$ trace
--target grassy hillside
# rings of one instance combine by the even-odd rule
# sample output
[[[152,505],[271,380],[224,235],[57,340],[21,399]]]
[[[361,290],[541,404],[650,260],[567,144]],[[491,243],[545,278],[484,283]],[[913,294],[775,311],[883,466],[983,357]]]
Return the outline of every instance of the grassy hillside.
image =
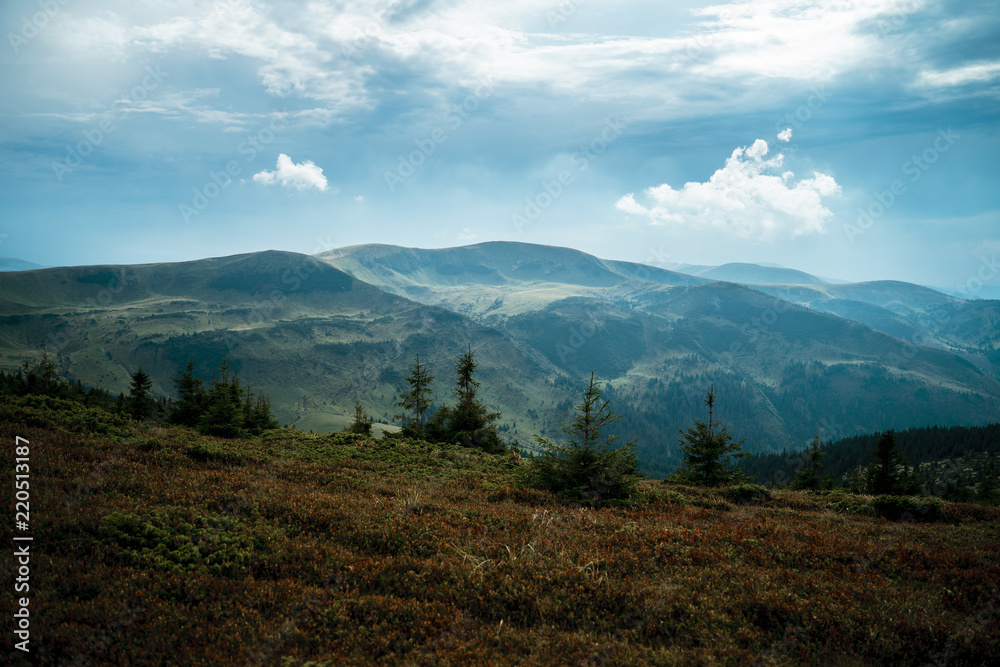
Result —
[[[780,492],[762,504],[740,505],[720,490],[648,484],[632,508],[594,509],[560,505],[547,494],[514,487],[515,459],[403,440],[391,443],[278,429],[253,440],[220,441],[185,430],[148,427],[54,399],[1,399],[0,438],[26,437],[31,442],[32,566],[31,574],[32,664],[498,665],[803,664],[983,665],[992,660],[1000,633],[1000,510],[945,502],[942,521],[898,524],[869,515],[870,499]],[[13,447],[2,448],[3,466],[13,470]],[[5,507],[13,508],[12,484],[2,490]],[[11,618],[11,596],[4,596],[4,615]],[[10,664],[30,664],[14,650]]]
[[[525,414],[527,404],[539,406],[550,401],[545,395],[560,371],[500,333],[442,308],[426,306],[386,293],[313,258],[293,253],[267,252],[194,262],[123,267],[79,267],[6,274],[0,277],[0,366],[11,369],[45,345],[64,375],[117,391],[127,390],[129,374],[141,365],[154,379],[153,393],[173,396],[171,379],[190,357],[197,362],[196,374],[208,380],[225,355],[243,380],[270,395],[279,420],[317,431],[337,430],[350,421],[355,400],[360,400],[374,417],[389,421],[397,411],[394,398],[415,355],[419,353],[437,379],[434,388],[438,401],[450,401],[454,358],[471,342],[478,355],[484,399],[510,415]],[[544,424],[523,416],[519,425],[526,439]],[[506,425],[511,436],[518,436],[512,419]]]
[[[323,260],[293,253],[267,252],[175,264],[63,268],[0,274],[0,367],[14,368],[44,344],[63,375],[118,392],[127,389],[129,375],[141,366],[152,376],[154,394],[173,395],[172,378],[190,357],[197,362],[196,374],[208,380],[224,355],[245,383],[269,395],[280,422],[315,431],[341,430],[351,419],[355,400],[377,419],[391,423],[407,370],[418,352],[434,377],[435,407],[453,401],[454,357],[472,343],[485,404],[501,412],[500,435],[530,448],[535,433],[557,437],[591,371],[614,392],[616,409],[623,414],[620,434],[639,440],[640,463],[647,474],[665,476],[680,462],[676,431],[703,417],[702,397],[713,384],[719,392],[721,417],[750,451],[778,451],[803,445],[819,430],[824,438],[931,424],[980,424],[1000,419],[1000,380],[989,369],[1000,354],[988,332],[993,311],[926,290],[914,296],[911,312],[895,306],[910,294],[904,283],[873,284],[880,305],[841,298],[835,304],[858,304],[888,318],[901,336],[923,331],[909,317],[927,318],[926,308],[958,308],[949,326],[967,341],[982,340],[982,347],[919,346],[841,317],[800,306],[739,284],[707,281],[650,267],[601,260],[574,250],[516,243],[492,243],[462,248],[420,250],[386,246],[360,246],[326,253]],[[801,290],[858,290],[858,286],[818,285]]]

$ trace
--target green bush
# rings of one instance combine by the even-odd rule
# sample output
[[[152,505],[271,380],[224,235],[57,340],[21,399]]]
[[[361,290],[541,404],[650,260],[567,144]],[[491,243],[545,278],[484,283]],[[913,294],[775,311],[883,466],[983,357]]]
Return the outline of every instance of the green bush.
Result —
[[[191,445],[186,448],[184,452],[190,459],[200,462],[216,462],[231,465],[237,465],[246,462],[246,456],[242,453],[230,447],[225,447],[215,443],[203,443],[199,442]]]
[[[118,512],[105,517],[100,528],[100,535],[103,542],[117,546],[122,559],[130,565],[174,572],[195,572],[227,577],[237,577],[244,573],[250,562],[252,540],[243,525],[224,517],[196,516],[190,521],[179,513],[165,510],[155,510],[144,518],[135,514]]]
[[[163,449],[164,445],[154,438],[149,438],[135,442],[135,447],[141,451],[150,452],[157,451]]]
[[[882,495],[873,499],[871,505],[876,514],[893,521],[903,520],[908,521],[933,521],[940,520],[942,513],[942,502],[936,498],[921,498],[904,496]]]
[[[738,504],[762,504],[770,500],[772,496],[769,490],[759,485],[747,483],[742,483],[723,489],[722,494],[728,501]]]
[[[840,513],[853,514],[870,515],[874,514],[873,508],[859,497],[852,495],[841,495],[838,500],[833,501],[827,504],[827,508]]]

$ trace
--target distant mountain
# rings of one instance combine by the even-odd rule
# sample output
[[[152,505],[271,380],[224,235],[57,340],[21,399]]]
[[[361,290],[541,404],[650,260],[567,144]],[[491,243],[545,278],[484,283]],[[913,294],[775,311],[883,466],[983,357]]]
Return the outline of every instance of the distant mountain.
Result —
[[[733,282],[747,284],[825,284],[826,281],[801,271],[786,268],[744,263],[730,263],[715,267],[709,267],[693,274],[701,277],[713,280]]]
[[[485,400],[514,413],[545,402],[541,395],[560,371],[498,332],[443,309],[403,299],[362,282],[314,258],[292,253],[272,251],[174,264],[58,268],[0,275],[0,364],[10,369],[17,367],[26,355],[45,346],[65,374],[116,391],[127,391],[129,374],[141,366],[153,376],[155,394],[173,395],[172,375],[192,357],[202,378],[210,378],[225,355],[243,380],[270,395],[280,421],[318,430],[343,427],[350,421],[354,400],[361,400],[375,418],[391,420],[404,375],[418,352],[437,377],[435,387],[439,401],[450,399],[454,357],[471,342],[478,355]],[[543,426],[541,421],[521,420],[528,433]]]
[[[15,258],[4,257],[0,257],[0,272],[23,271],[44,268],[43,266],[35,263]]]
[[[676,460],[674,429],[698,413],[703,392],[713,383],[720,389],[724,412],[757,450],[804,444],[816,430],[828,437],[864,431],[863,424],[906,426],[934,423],[978,423],[998,410],[997,372],[988,354],[997,336],[990,337],[991,316],[964,301],[906,283],[831,284],[791,269],[743,265],[742,278],[810,280],[807,285],[765,284],[741,285],[707,281],[713,267],[702,267],[701,276],[601,260],[574,250],[512,243],[495,243],[442,250],[358,246],[320,255],[347,272],[423,302],[440,305],[494,327],[543,354],[550,363],[579,378],[593,370],[610,383],[627,432],[643,439],[639,452],[646,462]],[[958,349],[934,339],[932,347],[911,344],[928,330],[923,315],[944,307],[956,310],[949,329],[966,329],[967,340],[979,334],[984,346]]]
[[[472,316],[503,315],[528,311],[560,299],[572,296],[591,296],[625,288],[639,280],[668,285],[694,285],[710,281],[663,269],[627,262],[602,260],[574,249],[510,242],[489,242],[468,246],[443,249],[417,249],[386,245],[369,245],[353,246],[321,253],[317,257],[361,280],[395,294]]]
[[[614,409],[623,415],[617,432],[639,440],[639,459],[647,473],[664,474],[680,462],[676,430],[704,417],[703,395],[714,385],[719,397],[718,415],[751,452],[800,447],[817,432],[825,439],[885,429],[927,425],[971,425],[1000,420],[996,302],[967,302],[903,283],[779,285],[741,285],[635,264],[602,260],[575,250],[517,243],[490,243],[458,248],[423,250],[381,245],[344,248],[314,257],[273,251],[173,264],[60,268],[0,274],[0,364],[11,369],[44,344],[66,374],[116,391],[127,390],[128,374],[141,366],[153,375],[155,392],[172,395],[171,377],[191,357],[207,379],[223,355],[254,388],[270,394],[280,420],[323,431],[347,425],[355,399],[377,418],[391,420],[404,375],[418,352],[435,378],[436,403],[450,402],[455,356],[470,342],[476,351],[484,401],[503,413],[502,433],[530,448],[533,434],[560,437],[559,422],[571,418],[587,375],[595,371]],[[924,344],[911,341],[928,330],[935,334]]]

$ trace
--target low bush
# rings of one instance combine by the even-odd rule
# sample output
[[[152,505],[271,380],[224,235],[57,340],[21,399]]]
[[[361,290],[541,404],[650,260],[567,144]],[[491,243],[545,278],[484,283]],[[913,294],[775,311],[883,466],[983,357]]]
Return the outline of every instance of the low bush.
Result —
[[[767,489],[759,485],[747,483],[742,483],[736,485],[724,488],[721,493],[728,501],[738,504],[762,504],[771,499],[771,492]]]
[[[942,518],[942,504],[939,498],[922,498],[905,496],[881,495],[872,500],[871,506],[876,514],[893,521],[936,521]]]

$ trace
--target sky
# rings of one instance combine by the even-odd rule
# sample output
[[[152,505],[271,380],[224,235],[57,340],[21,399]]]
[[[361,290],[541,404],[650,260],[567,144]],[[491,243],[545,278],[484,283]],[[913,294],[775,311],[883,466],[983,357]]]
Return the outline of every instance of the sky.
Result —
[[[271,249],[313,253],[366,242],[430,248],[503,240],[573,247],[602,257],[660,265],[750,262],[781,265],[844,280],[898,279],[981,295],[1000,286],[1000,3],[929,0],[767,0],[733,3],[573,0],[339,2],[218,0],[3,0],[0,11],[0,254],[48,266],[179,261]]]

